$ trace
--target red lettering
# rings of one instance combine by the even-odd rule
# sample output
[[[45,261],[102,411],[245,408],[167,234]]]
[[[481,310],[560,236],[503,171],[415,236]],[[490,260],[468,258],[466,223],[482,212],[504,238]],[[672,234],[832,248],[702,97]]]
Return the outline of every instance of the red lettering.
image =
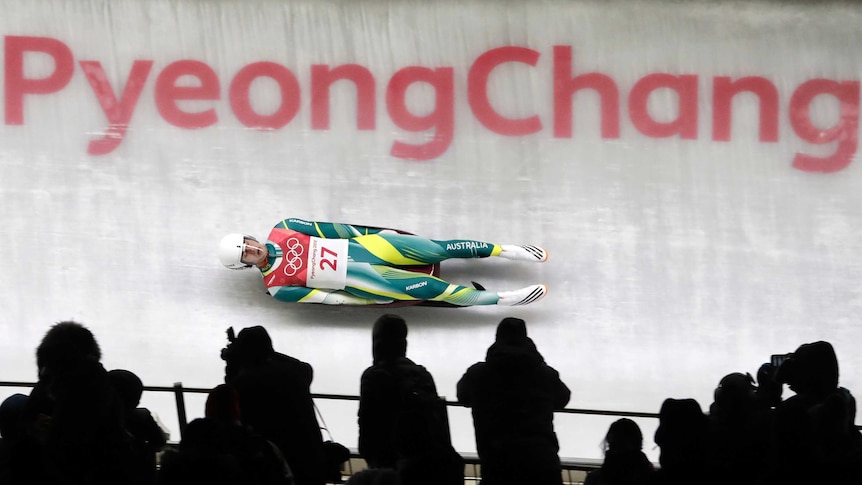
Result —
[[[321,247],[321,261],[319,266],[321,270],[325,270],[324,265],[328,265],[332,270],[337,270],[337,262],[338,254],[331,250],[325,247]],[[325,259],[328,254],[333,256],[336,259]]]
[[[357,113],[357,130],[374,130],[376,126],[376,110],[375,81],[373,76],[367,68],[356,64],[347,64],[331,69],[326,65],[313,65],[311,72],[311,121],[312,129],[321,130],[328,130],[330,126],[330,85],[339,80],[345,80],[352,81],[356,87]]]
[[[521,47],[508,46],[490,50],[483,54],[474,62],[469,71],[468,78],[468,102],[474,115],[485,127],[496,133],[508,136],[518,136],[539,132],[542,128],[542,123],[537,115],[519,119],[514,119],[502,116],[492,106],[488,96],[487,84],[490,74],[498,65],[508,62],[518,62],[535,66],[540,55],[537,51]]]
[[[177,127],[193,129],[211,126],[219,120],[214,108],[198,112],[188,112],[180,109],[176,102],[183,100],[220,100],[220,89],[218,77],[211,67],[202,62],[193,60],[181,60],[168,65],[157,78],[155,96],[158,111],[167,122]],[[195,76],[199,82],[199,86],[176,86],[177,81],[184,76]]]
[[[284,66],[270,62],[260,62],[247,65],[239,71],[232,81],[229,90],[230,105],[237,118],[244,126],[261,129],[279,129],[288,124],[298,113],[300,106],[300,85],[293,73]],[[269,115],[256,113],[251,105],[250,92],[251,84],[259,77],[267,77],[273,79],[279,86],[281,97],[281,104],[275,112]]]
[[[554,46],[554,137],[559,138],[571,138],[573,131],[573,114],[572,101],[573,95],[576,91],[587,88],[595,90],[601,98],[601,130],[602,138],[619,138],[620,134],[619,107],[619,90],[613,79],[606,75],[599,73],[589,73],[572,77],[572,50],[570,46]]]
[[[644,77],[635,84],[629,96],[629,115],[635,127],[642,133],[648,136],[658,138],[668,137],[679,134],[681,139],[696,139],[698,126],[698,80],[696,75],[683,75],[677,76],[661,73],[656,73]],[[663,88],[671,89],[677,93],[678,101],[678,111],[677,118],[669,122],[660,122],[653,119],[649,112],[648,105],[649,96],[656,90]]]
[[[454,132],[454,85],[452,68],[442,68],[432,69],[414,66],[405,68],[395,73],[387,86],[386,101],[388,113],[396,126],[409,131],[416,132],[434,129],[434,138],[426,144],[411,144],[395,141],[391,149],[391,154],[399,158],[419,160],[430,160],[443,154],[451,144]],[[406,105],[406,92],[409,86],[417,82],[429,83],[435,90],[435,107],[427,116],[416,116],[409,111]]]
[[[5,46],[4,50],[5,60],[4,92],[5,104],[5,124],[10,125],[21,125],[24,121],[24,95],[29,94],[49,94],[63,89],[69,82],[73,74],[73,56],[71,50],[63,43],[55,39],[43,37],[4,36]],[[45,78],[26,78],[24,72],[24,57],[27,52],[34,52],[46,54],[51,57],[54,63],[54,70]]]
[[[432,68],[411,65],[394,73],[386,88],[386,109],[393,124],[408,133],[391,145],[391,155],[402,159],[429,160],[442,156],[453,143],[455,124],[454,70],[450,67]],[[816,145],[836,144],[829,156],[830,147],[819,147],[817,154],[795,153],[792,165],[801,171],[829,173],[842,170],[852,163],[858,149],[860,82],[813,79],[798,86],[789,100],[789,120],[792,128],[802,141]],[[74,73],[74,57],[69,47],[61,41],[46,37],[4,36],[4,112],[6,125],[23,125],[26,96],[57,93],[68,85]],[[628,114],[635,129],[649,137],[698,138],[698,76],[652,73],[635,82],[628,97]],[[300,82],[287,67],[271,62],[256,62],[242,67],[233,78],[228,89],[229,105],[237,119],[246,127],[274,130],[284,127],[297,117],[302,104]],[[180,60],[167,65],[155,81],[155,105],[163,119],[174,126],[191,129],[212,126],[219,120],[214,103],[193,103],[221,100],[220,81],[213,68],[199,60]],[[576,93],[586,90],[593,90],[599,98],[602,138],[620,138],[620,90],[614,79],[597,71],[575,75],[572,46],[556,45],[553,49],[553,135],[556,139],[573,137]],[[135,60],[122,89],[114,89],[100,61],[87,60],[78,62],[108,122],[101,137],[89,141],[87,152],[91,155],[109,154],[122,144],[155,61]],[[538,114],[515,119],[502,115],[494,106],[488,82],[497,68],[509,62],[537,66],[541,53],[525,47],[507,46],[487,50],[474,61],[467,74],[467,100],[473,117],[491,132],[506,136],[522,136],[542,131],[543,125]],[[757,98],[759,142],[776,142],[779,138],[779,93],[774,83],[764,77],[748,76],[735,79],[721,75],[712,79],[712,140],[726,142],[732,139],[734,102]],[[356,125],[359,130],[376,129],[376,80],[371,70],[358,64],[330,65],[311,65],[311,129],[330,130],[332,86],[347,80],[356,88]],[[253,87],[261,76],[276,82],[282,101],[264,114],[256,111],[252,102]],[[829,127],[820,127],[812,119],[812,104],[821,96],[833,97],[839,106],[837,121]],[[408,90],[417,82],[433,88],[433,106],[422,113],[412,113],[407,101]],[[659,103],[655,91],[669,89],[677,102]]]
[[[119,102],[113,90],[101,65],[98,61],[80,61],[80,65],[92,88],[100,105],[108,120],[109,124],[105,134],[101,139],[89,141],[87,153],[91,155],[102,155],[110,153],[118,147],[123,140],[129,123],[154,61],[135,60]]]
[[[814,144],[822,144],[838,142],[835,152],[827,157],[819,157],[798,153],[794,156],[793,167],[808,172],[833,172],[841,170],[849,165],[858,148],[858,130],[860,86],[858,81],[839,82],[826,79],[814,79],[800,85],[792,95],[789,108],[791,125],[798,136],[807,142]],[[839,119],[835,126],[828,129],[822,129],[814,125],[810,118],[810,104],[818,95],[831,95],[838,99],[840,106]]]
[[[759,139],[763,142],[774,142],[778,140],[778,95],[776,87],[767,78],[751,76],[742,78],[732,82],[730,77],[715,77],[713,83],[713,140],[720,141],[730,141],[731,137],[732,113],[732,98],[742,92],[751,92],[759,98],[760,118]]]

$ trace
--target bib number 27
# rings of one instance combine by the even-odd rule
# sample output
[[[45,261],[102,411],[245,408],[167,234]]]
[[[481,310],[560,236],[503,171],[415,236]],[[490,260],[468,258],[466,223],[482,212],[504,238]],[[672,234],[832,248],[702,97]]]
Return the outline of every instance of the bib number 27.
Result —
[[[319,264],[320,270],[327,270],[324,266],[328,266],[333,271],[337,270],[337,265],[338,255],[336,252],[329,249],[325,247],[321,247],[321,251],[320,255],[321,259]],[[331,258],[326,257],[331,255]]]

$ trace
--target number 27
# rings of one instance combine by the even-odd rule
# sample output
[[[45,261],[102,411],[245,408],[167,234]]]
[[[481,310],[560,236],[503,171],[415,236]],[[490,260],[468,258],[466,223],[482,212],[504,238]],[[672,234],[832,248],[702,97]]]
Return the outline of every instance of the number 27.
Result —
[[[332,270],[336,270],[337,264],[337,259],[326,259],[327,253],[332,255],[334,258],[338,257],[337,253],[326,248],[327,247],[321,247],[321,260],[319,266],[321,270],[325,270],[324,265],[325,264],[331,268]]]

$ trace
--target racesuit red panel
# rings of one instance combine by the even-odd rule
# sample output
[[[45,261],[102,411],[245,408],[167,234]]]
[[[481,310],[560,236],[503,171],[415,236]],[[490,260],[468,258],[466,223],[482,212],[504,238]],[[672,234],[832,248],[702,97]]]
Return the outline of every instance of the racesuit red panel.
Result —
[[[294,286],[307,286],[307,264],[310,240],[310,236],[302,233],[286,229],[277,228],[272,230],[267,241],[280,248],[283,255],[277,256],[273,266],[264,273],[264,280],[267,287]]]

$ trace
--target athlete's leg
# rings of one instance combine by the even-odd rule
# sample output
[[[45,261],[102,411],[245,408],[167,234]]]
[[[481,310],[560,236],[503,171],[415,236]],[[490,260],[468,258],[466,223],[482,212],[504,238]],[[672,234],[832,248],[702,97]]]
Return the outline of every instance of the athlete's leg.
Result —
[[[345,291],[360,297],[378,300],[393,300],[408,301],[415,300],[440,301],[460,306],[487,305],[522,305],[536,301],[547,293],[547,289],[541,284],[512,292],[495,292],[471,288],[450,283],[432,276],[382,265],[375,265],[351,261],[348,265]]]
[[[547,259],[547,252],[536,246],[510,246],[465,239],[443,240],[434,240],[412,235],[396,234],[376,234],[356,237],[350,240],[349,256],[352,260],[377,264],[386,264],[399,266],[433,264],[452,258],[480,258],[495,256],[533,261],[543,261]]]

